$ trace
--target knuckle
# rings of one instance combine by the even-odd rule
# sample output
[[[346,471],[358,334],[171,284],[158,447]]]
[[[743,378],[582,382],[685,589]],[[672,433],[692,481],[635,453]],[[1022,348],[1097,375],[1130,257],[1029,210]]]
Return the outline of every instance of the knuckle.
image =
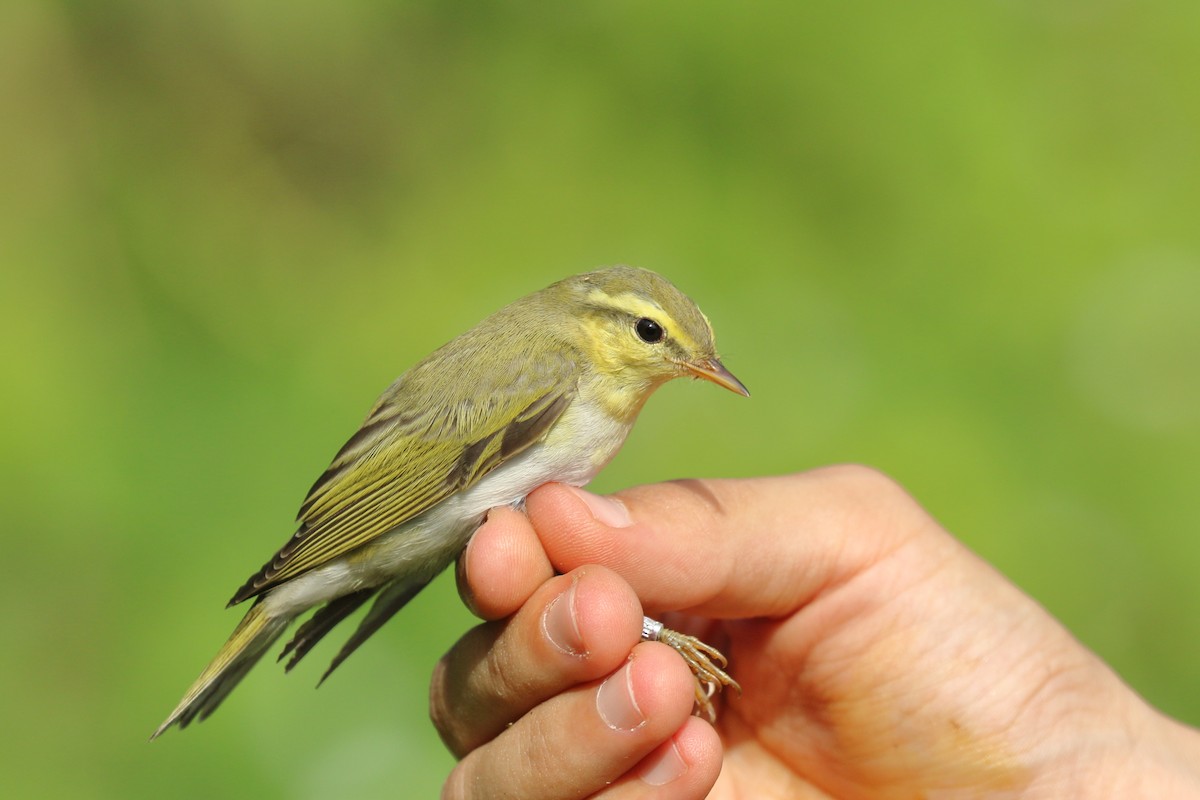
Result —
[[[524,672],[511,648],[502,645],[490,649],[481,664],[481,671],[476,679],[479,683],[479,689],[487,694],[499,708],[517,707],[520,703],[522,696],[529,692],[528,681],[519,677]]]
[[[905,488],[896,480],[886,473],[874,467],[862,464],[852,463],[824,467],[814,471],[812,475],[838,488],[842,493],[859,498],[874,498],[875,503],[883,503],[892,507],[919,507]]]

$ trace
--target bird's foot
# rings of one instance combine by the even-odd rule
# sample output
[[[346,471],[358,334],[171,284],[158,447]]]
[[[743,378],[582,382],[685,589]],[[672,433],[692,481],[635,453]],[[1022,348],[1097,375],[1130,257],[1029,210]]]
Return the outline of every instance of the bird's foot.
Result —
[[[713,703],[714,696],[725,687],[732,687],[741,695],[741,686],[724,670],[728,665],[727,659],[720,651],[695,637],[666,628],[660,622],[644,617],[642,639],[649,641],[659,641],[671,647],[681,656],[696,678],[694,714],[702,717],[713,723],[716,719],[716,709]]]

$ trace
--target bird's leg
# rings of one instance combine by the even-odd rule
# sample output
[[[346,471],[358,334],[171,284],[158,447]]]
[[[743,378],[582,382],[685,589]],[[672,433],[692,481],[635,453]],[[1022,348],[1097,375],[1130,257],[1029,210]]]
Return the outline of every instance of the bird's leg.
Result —
[[[728,685],[741,693],[741,687],[724,669],[728,664],[726,657],[716,649],[695,637],[666,628],[660,622],[644,616],[642,636],[643,641],[658,641],[666,644],[679,653],[696,678],[695,701],[695,715],[704,717],[711,723],[716,721],[716,710],[712,700],[716,693]]]

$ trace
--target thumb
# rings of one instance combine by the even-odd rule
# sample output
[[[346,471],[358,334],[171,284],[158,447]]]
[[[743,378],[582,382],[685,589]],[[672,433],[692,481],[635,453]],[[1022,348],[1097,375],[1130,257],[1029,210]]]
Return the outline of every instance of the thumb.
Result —
[[[941,530],[893,480],[864,466],[838,466],[785,476],[746,479],[682,480],[633,488],[605,497],[560,484],[549,484],[531,493],[526,504],[529,516],[554,567],[562,573],[586,564],[601,564],[614,570],[630,583],[647,608],[655,612],[679,611],[724,618],[789,615],[823,590],[840,584],[863,571],[919,532]]]

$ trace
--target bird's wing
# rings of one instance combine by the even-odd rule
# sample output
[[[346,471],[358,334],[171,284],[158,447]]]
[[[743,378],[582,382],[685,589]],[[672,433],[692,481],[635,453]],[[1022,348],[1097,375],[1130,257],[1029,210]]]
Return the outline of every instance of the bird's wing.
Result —
[[[455,493],[468,488],[497,466],[541,440],[562,414],[574,396],[576,382],[562,377],[574,375],[573,362],[565,355],[549,354],[536,363],[513,364],[514,372],[494,363],[474,380],[448,381],[438,375],[454,364],[424,364],[399,379],[380,400],[359,431],[344,446],[326,472],[315,483],[300,509],[298,530],[276,555],[240,588],[229,604],[239,603],[355,549],[415,517]],[[446,396],[465,384],[458,402]]]

